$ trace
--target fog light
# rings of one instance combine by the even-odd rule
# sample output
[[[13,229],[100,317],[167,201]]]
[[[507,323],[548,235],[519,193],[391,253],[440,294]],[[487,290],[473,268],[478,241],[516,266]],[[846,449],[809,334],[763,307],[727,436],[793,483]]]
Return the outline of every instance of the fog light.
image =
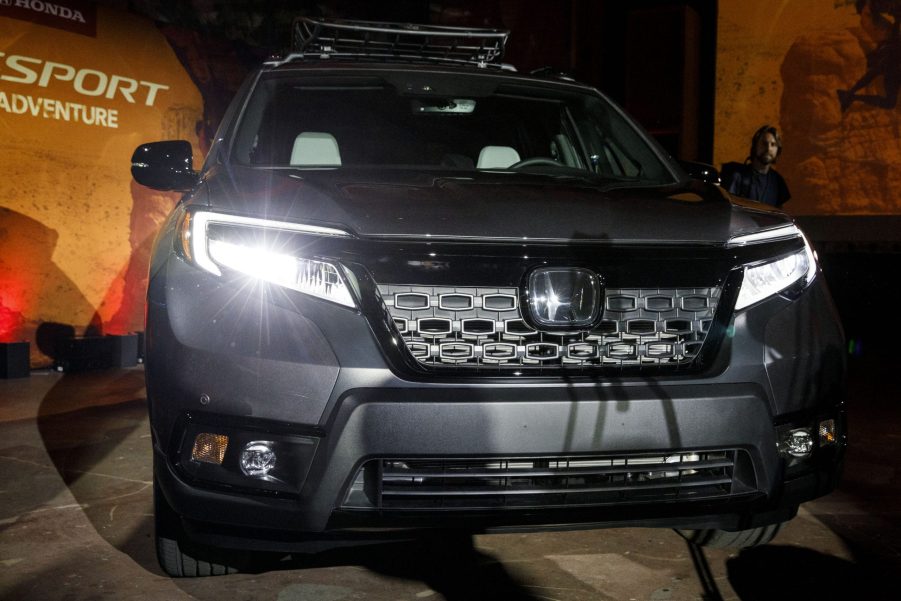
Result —
[[[247,444],[242,451],[240,457],[240,466],[243,473],[248,476],[257,477],[262,477],[267,475],[274,467],[276,463],[276,455],[272,448],[273,443],[266,441],[254,441]]]
[[[818,427],[819,437],[819,442],[820,446],[825,446],[833,444],[836,442],[835,426],[835,421],[832,419],[828,419],[820,422]]]
[[[228,444],[228,436],[219,434],[207,433],[198,433],[195,439],[191,455],[191,459],[195,461],[217,464],[222,464]]]
[[[806,428],[802,428],[789,431],[783,440],[783,451],[794,457],[808,457],[813,449],[814,442],[810,431]]]

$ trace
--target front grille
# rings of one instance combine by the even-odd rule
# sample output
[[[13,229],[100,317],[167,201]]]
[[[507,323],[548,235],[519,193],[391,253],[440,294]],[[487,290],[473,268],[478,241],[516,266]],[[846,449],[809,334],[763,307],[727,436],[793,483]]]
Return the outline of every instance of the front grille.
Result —
[[[343,505],[347,508],[410,509],[465,509],[546,507],[691,500],[727,498],[750,493],[756,490],[756,482],[742,480],[738,474],[754,474],[748,467],[750,459],[742,450],[717,450],[713,451],[684,451],[667,455],[640,454],[588,457],[495,458],[467,459],[381,459],[368,461],[359,471]]]
[[[379,291],[409,353],[422,365],[440,369],[466,367],[504,371],[511,369],[540,369],[552,367],[598,367],[661,366],[684,367],[692,364],[703,346],[711,327],[721,292],[720,287],[664,289],[606,289],[604,303],[604,317],[598,328],[590,332],[554,333],[532,329],[522,318],[518,290],[513,288],[422,287],[380,284]]]

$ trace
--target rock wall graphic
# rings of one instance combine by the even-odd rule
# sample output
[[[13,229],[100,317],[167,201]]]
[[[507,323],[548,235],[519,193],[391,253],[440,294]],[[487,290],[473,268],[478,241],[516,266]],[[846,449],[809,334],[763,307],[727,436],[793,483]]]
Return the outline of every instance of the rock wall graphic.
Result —
[[[798,214],[901,214],[901,107],[898,102],[901,62],[899,33],[901,1],[886,2],[856,2],[860,24],[848,28],[802,36],[796,39],[786,54],[781,67],[783,87],[780,111],[784,137],[790,141],[781,160],[781,169],[791,185],[794,198],[792,212]]]

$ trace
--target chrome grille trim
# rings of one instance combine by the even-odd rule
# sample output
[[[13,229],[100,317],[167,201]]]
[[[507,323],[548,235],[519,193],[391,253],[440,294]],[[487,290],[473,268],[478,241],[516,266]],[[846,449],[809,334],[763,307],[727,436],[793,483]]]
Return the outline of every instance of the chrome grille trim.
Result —
[[[468,318],[461,320],[461,331],[464,336],[466,335],[479,337],[490,336],[494,334],[497,330],[497,322],[491,319],[479,318]],[[480,324],[486,328],[480,331],[476,324]]]
[[[428,307],[430,303],[429,295],[424,293],[407,293],[403,294],[399,294],[392,298],[392,305],[396,306],[399,309],[408,309],[415,310]]]
[[[606,289],[603,321],[592,332],[554,333],[534,330],[523,321],[517,288],[433,287],[393,285],[379,285],[379,292],[409,352],[422,365],[432,368],[476,367],[496,370],[562,367],[613,368],[636,366],[666,366],[681,367],[691,365],[703,346],[715,314],[721,288],[625,289]]]
[[[471,310],[474,306],[474,297],[470,294],[451,293],[449,294],[442,294],[438,296],[438,307],[441,309],[456,311],[465,310]],[[456,304],[459,305],[461,299],[466,304],[462,306],[453,306]]]
[[[510,294],[488,294],[482,297],[482,307],[489,310],[502,311],[513,310],[517,308],[518,300],[516,295]]]

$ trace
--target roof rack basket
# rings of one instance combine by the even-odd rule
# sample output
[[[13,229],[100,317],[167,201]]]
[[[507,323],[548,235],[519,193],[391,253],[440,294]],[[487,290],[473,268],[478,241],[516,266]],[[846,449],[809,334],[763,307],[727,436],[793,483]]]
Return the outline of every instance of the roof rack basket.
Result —
[[[302,56],[374,58],[456,63],[486,67],[490,66],[507,68],[501,63],[509,31],[490,29],[346,20],[330,20],[305,17],[294,20],[292,55],[285,60]]]

